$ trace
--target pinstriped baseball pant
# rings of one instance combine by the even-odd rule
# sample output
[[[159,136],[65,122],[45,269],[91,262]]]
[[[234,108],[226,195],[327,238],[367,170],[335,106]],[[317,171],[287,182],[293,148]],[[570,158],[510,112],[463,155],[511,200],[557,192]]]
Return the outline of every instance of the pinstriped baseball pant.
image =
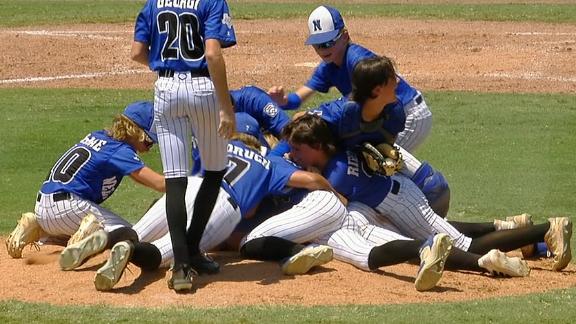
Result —
[[[175,72],[173,77],[159,77],[155,84],[155,96],[154,103],[156,128],[165,178],[174,178],[187,176],[191,170],[192,134],[196,137],[202,163],[205,170],[214,171],[224,170],[227,165],[226,149],[228,141],[218,135],[218,128],[220,119],[219,112],[219,105],[212,81],[206,77],[194,77],[189,73]]]
[[[418,105],[415,100],[404,106],[406,116],[405,129],[400,133],[398,135],[396,143],[411,153],[422,144],[428,136],[432,127],[432,114],[423,97],[422,98],[422,102]]]

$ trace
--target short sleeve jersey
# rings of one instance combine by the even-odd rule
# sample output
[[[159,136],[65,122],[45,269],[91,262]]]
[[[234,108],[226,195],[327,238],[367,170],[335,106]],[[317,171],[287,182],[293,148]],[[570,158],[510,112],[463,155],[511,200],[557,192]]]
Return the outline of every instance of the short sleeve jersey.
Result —
[[[40,191],[46,194],[58,192],[66,192],[73,193],[84,199],[100,204],[112,195],[121,182],[123,177],[141,169],[145,166],[132,146],[124,142],[116,140],[109,136],[106,131],[100,130],[89,134],[83,139],[63,154],[52,168]]]
[[[236,44],[236,39],[227,2],[223,0],[190,0],[186,1],[168,0],[148,0],[138,15],[135,23],[134,40],[149,45],[149,68],[154,71],[163,70],[186,71],[207,71],[207,66],[205,55],[205,39],[217,39],[223,48],[229,47]]]
[[[290,117],[284,112],[264,90],[254,86],[247,86],[230,92],[234,102],[234,107],[236,112],[245,112],[257,120],[261,128],[279,137],[282,130],[290,121]]]
[[[257,205],[266,195],[276,195],[284,193],[288,182],[293,173],[297,171],[297,167],[282,159],[274,157],[266,158],[261,155],[241,142],[237,141],[231,141],[228,145],[228,156],[229,160],[228,169],[223,182],[222,186],[227,193],[233,198],[240,208],[242,215],[246,215],[246,213]]]
[[[391,178],[375,174],[369,174],[366,170],[362,159],[356,152],[350,151],[342,151],[333,156],[324,169],[323,174],[335,189],[350,201],[355,201],[363,203],[373,208],[379,205],[385,198],[390,190],[391,184]]]
[[[351,78],[353,70],[357,63],[363,59],[376,56],[376,54],[365,48],[359,45],[351,43],[347,48],[342,66],[331,63],[321,62],[315,70],[312,76],[306,84],[306,86],[318,92],[327,93],[331,87],[336,87],[344,97],[348,96],[352,90],[352,85]],[[410,102],[417,95],[417,91],[405,80],[398,75],[399,81],[395,92],[398,99],[404,106]]]
[[[342,98],[329,102],[325,103],[310,113],[317,113],[326,121],[329,127],[342,146],[346,148],[354,148],[358,145],[364,142],[377,143],[388,142],[388,141],[382,130],[388,134],[394,136],[403,131],[406,119],[404,109],[398,102],[386,106],[383,111],[379,119],[369,123],[363,121],[361,113],[362,108],[354,101],[348,101]]]

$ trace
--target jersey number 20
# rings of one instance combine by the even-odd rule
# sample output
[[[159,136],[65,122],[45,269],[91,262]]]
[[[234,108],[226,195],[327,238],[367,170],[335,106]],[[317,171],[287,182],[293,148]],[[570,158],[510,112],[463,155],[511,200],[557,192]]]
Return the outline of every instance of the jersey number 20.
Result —
[[[158,29],[161,34],[166,33],[167,37],[162,50],[162,60],[176,60],[182,58],[185,60],[194,61],[204,58],[204,47],[203,40],[199,32],[199,22],[197,16],[191,13],[183,13],[179,15],[171,11],[164,11],[158,14],[157,19]]]

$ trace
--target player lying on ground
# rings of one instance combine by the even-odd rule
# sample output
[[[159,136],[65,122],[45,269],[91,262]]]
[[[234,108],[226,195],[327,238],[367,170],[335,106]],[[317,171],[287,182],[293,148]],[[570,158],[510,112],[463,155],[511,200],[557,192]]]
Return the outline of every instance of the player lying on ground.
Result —
[[[238,141],[232,141],[228,147],[230,166],[222,184],[214,212],[211,216],[200,244],[203,251],[214,248],[228,237],[242,218],[247,218],[263,197],[269,194],[280,194],[288,188],[303,188],[311,191],[303,200],[306,204],[306,208],[299,207],[299,212],[315,216],[317,223],[323,221],[324,232],[319,231],[317,235],[322,235],[339,227],[345,215],[345,207],[336,195],[331,191],[331,187],[323,177],[317,174],[299,170],[292,164],[280,158],[274,157],[268,159],[258,154],[255,148],[260,148],[257,139],[251,139],[256,145],[253,149]],[[165,218],[165,199],[161,198],[134,227],[141,238],[152,238],[161,237],[150,243],[131,240],[123,241],[114,245],[107,263],[96,272],[95,285],[98,290],[109,290],[117,283],[129,261],[144,269],[154,269],[167,266],[173,259],[172,248]],[[68,247],[62,252],[62,256],[72,256],[73,260],[65,268],[72,269],[82,264],[87,258],[104,250],[106,246],[107,236],[105,232],[98,231],[85,239]],[[332,252],[328,247],[300,245],[292,251],[294,257],[283,265],[283,270],[287,273],[293,273],[294,264],[298,268],[298,259],[313,253],[319,265],[332,259]],[[190,177],[187,193],[187,207],[189,216],[193,211],[193,202],[197,193],[201,178]],[[176,281],[173,277],[169,281],[170,288],[180,291],[192,289],[188,284],[189,280]],[[190,271],[187,276],[195,276],[196,272]],[[205,272],[213,272],[209,268],[205,268]]]
[[[351,38],[340,13],[335,8],[327,6],[320,6],[311,13],[308,20],[309,36],[306,41],[306,45],[312,45],[315,51],[322,61],[315,70],[309,81],[294,92],[285,95],[282,87],[272,87],[269,91],[272,97],[286,109],[293,109],[297,108],[317,91],[327,93],[330,88],[336,87],[343,97],[348,96],[354,89],[352,77],[352,72],[358,62],[364,59],[376,56],[373,52],[357,44],[351,42]],[[411,152],[421,145],[428,135],[432,126],[432,115],[421,93],[410,85],[401,77],[395,74],[398,84],[394,93],[398,100],[398,104],[405,118],[403,122],[403,128],[396,139],[396,144]]]
[[[138,183],[160,192],[165,192],[164,177],[147,167],[139,158],[138,153],[147,152],[157,140],[153,124],[153,103],[145,101],[138,101],[128,105],[121,115],[116,116],[110,129],[92,132],[64,153],[53,166],[41,187],[36,200],[35,213],[25,213],[6,241],[7,253],[14,258],[21,257],[22,249],[27,245],[37,241],[42,237],[67,239],[71,236],[70,243],[77,242],[96,229],[102,228],[107,232],[132,226],[129,222],[100,205],[114,193],[124,176],[128,175]]]
[[[493,249],[510,251],[529,244],[545,241],[554,256],[553,270],[559,271],[565,268],[571,259],[570,240],[572,229],[572,223],[568,217],[550,218],[548,223],[521,228],[488,233],[482,236],[472,238],[465,235],[437,214],[430,208],[424,195],[416,185],[401,173],[390,177],[371,172],[367,167],[360,153],[352,151],[338,151],[329,127],[323,119],[316,115],[306,114],[291,122],[283,131],[283,135],[292,148],[290,156],[294,161],[305,169],[312,168],[320,170],[333,187],[350,201],[360,202],[376,210],[381,218],[385,218],[398,228],[402,234],[415,239],[425,239],[434,234],[446,232],[454,241],[454,246],[460,250],[482,255]],[[378,226],[380,221],[376,218],[369,221]]]

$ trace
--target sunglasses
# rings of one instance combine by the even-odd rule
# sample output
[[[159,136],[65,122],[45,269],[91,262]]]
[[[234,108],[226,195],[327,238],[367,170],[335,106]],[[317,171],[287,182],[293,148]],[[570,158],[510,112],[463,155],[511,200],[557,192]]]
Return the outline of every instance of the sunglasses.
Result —
[[[334,47],[336,43],[341,37],[343,33],[341,31],[335,38],[331,40],[324,43],[318,44],[316,44],[312,45],[316,48],[323,49],[328,49]]]
[[[152,139],[147,135],[146,135],[144,140],[144,144],[148,147],[154,146],[153,145],[154,143]]]

